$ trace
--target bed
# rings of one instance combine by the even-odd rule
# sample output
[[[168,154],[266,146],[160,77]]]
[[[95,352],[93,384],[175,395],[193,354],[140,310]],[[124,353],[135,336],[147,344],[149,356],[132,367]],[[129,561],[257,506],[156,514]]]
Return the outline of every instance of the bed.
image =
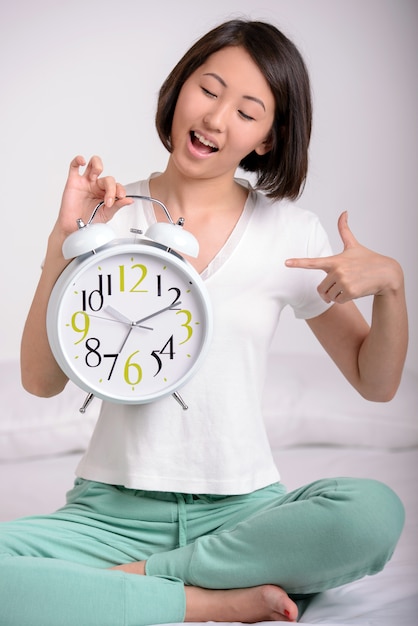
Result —
[[[321,477],[344,475],[375,478],[384,481],[398,493],[406,508],[406,525],[393,558],[382,573],[322,594],[313,599],[300,618],[300,623],[391,626],[416,626],[418,622],[418,490],[416,486],[418,463],[418,375],[406,370],[397,397],[391,403],[379,404],[366,402],[354,392],[326,356],[272,353],[270,359],[264,397],[264,413],[271,444],[284,482],[289,489]],[[64,392],[55,398],[41,399],[29,395],[21,389],[18,362],[11,360],[0,361],[0,395],[2,409],[0,423],[0,521],[30,514],[48,512],[62,506],[66,491],[72,486],[75,466],[87,444],[101,404],[96,398],[83,416],[78,410],[86,395],[70,383]]]

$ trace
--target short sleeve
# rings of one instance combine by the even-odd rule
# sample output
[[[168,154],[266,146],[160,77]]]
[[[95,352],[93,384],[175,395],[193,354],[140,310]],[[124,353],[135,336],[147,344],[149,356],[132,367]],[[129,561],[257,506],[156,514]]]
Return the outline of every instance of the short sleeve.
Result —
[[[309,319],[320,315],[333,305],[333,303],[326,303],[320,296],[317,289],[319,285],[323,280],[325,276],[325,272],[321,270],[301,269],[295,269],[295,274],[300,282],[300,291],[301,297],[298,303],[293,306],[293,310],[296,318],[303,319]],[[306,252],[306,257],[315,258],[330,256],[333,252],[326,232],[319,220],[315,215],[311,214],[311,225],[307,235]]]

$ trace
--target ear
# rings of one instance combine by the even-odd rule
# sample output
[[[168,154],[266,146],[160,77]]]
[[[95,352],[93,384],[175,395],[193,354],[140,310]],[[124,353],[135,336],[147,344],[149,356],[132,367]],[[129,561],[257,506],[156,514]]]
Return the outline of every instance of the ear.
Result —
[[[255,148],[255,152],[259,155],[262,156],[267,153],[271,150],[273,145],[273,140],[271,132],[266,139],[260,144]]]

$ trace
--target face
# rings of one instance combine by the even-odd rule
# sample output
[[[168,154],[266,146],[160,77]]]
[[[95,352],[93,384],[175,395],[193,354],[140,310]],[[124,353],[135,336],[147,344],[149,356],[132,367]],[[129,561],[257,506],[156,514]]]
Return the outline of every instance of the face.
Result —
[[[211,55],[204,64],[195,71],[184,84],[180,92],[173,119],[171,139],[173,150],[170,158],[184,174],[206,178],[224,176],[233,176],[241,160],[254,150],[261,155],[266,153],[270,149],[269,140],[274,117],[275,106],[273,94],[264,76],[246,51],[240,47],[227,47]]]

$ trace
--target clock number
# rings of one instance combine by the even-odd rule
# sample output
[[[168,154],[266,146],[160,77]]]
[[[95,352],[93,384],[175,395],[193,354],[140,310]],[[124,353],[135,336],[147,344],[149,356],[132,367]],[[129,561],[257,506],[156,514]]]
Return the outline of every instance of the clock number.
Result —
[[[100,348],[100,342],[98,338],[92,337],[87,340],[86,343],[87,353],[85,357],[86,364],[90,367],[98,367],[102,361],[102,357],[98,351],[99,346]]]
[[[86,342],[87,353],[85,359],[87,366],[94,368],[100,366],[102,360],[102,356],[98,350],[100,346],[100,340],[94,337],[91,337]],[[119,353],[113,354],[103,354],[103,358],[109,358],[113,359],[113,363],[110,370],[107,380],[110,380],[114,370]]]
[[[82,337],[77,341],[76,341],[74,345],[82,342],[86,337],[89,331],[90,323],[90,319],[88,315],[83,311],[77,311],[72,315],[71,322],[71,326],[74,331],[78,333],[82,333]],[[81,315],[81,323],[77,321],[79,320]]]
[[[173,306],[173,307],[177,304],[180,299],[181,295],[181,290],[176,287],[172,287],[167,290],[170,291],[174,291],[175,293],[176,294],[171,306]],[[158,297],[162,296],[162,276],[163,275],[160,274],[156,275],[157,281],[157,295]]]
[[[171,360],[174,358],[175,353],[174,351],[173,336],[171,336],[161,350],[155,350],[151,352],[152,356],[156,359],[158,366],[157,372],[154,375],[154,377],[158,375],[161,370],[162,366],[162,361],[158,355],[168,355]]]
[[[187,331],[187,335],[185,339],[178,344],[181,345],[187,342],[191,338],[193,333],[193,329],[191,325],[190,324],[192,320],[192,315],[189,310],[183,309],[179,311],[177,311],[176,315],[182,314],[186,315],[186,321],[180,326],[184,327]]]
[[[154,377],[158,375],[158,374],[161,370],[162,366],[162,361],[159,357],[158,355],[158,351],[153,350],[151,354],[156,359],[158,366],[157,372],[154,375]]]
[[[114,358],[113,363],[108,376],[107,380],[110,380],[113,373],[113,371],[115,367],[117,359],[118,359],[119,353],[115,353],[117,354],[104,354],[103,357],[106,358]]]
[[[135,264],[130,267],[131,270],[138,269],[140,270],[140,276],[136,283],[128,291],[132,293],[137,293],[146,292],[149,290],[143,289],[138,288],[145,278],[147,274],[147,267],[142,264]],[[120,291],[124,292],[126,288],[125,282],[125,265],[119,265],[119,277]]]
[[[100,311],[103,306],[104,301],[103,288],[103,275],[99,273],[98,277],[99,281],[99,288],[91,291],[88,295],[86,290],[82,290],[82,309],[85,313],[88,307],[91,311],[97,312]],[[107,294],[110,295],[112,294],[111,283],[111,276],[110,273],[107,277]]]
[[[142,369],[138,363],[131,361],[134,356],[139,352],[139,349],[130,355],[126,361],[124,369],[124,378],[127,384],[134,386],[140,383],[142,379]]]
[[[174,291],[176,292],[176,296],[173,301],[171,305],[171,307],[174,307],[180,300],[181,294],[181,290],[175,287],[171,287],[173,288],[168,289],[168,291]]]

